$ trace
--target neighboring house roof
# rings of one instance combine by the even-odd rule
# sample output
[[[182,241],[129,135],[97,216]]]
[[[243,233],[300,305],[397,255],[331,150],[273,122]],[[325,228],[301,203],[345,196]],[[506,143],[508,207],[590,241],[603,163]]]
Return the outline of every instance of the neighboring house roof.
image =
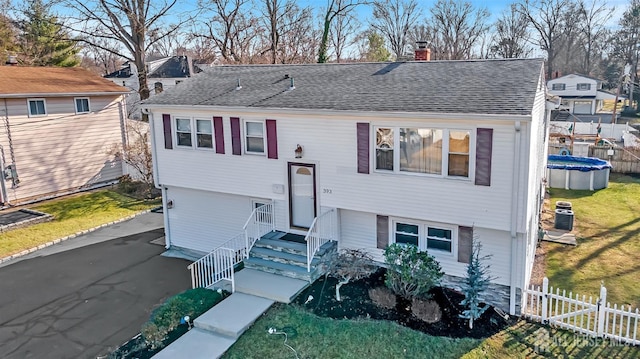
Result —
[[[41,67],[0,66],[0,97],[14,97],[54,95],[87,94],[108,93],[121,94],[130,92],[127,88],[123,87],[81,68]]]
[[[174,56],[161,60],[159,60],[157,65],[153,66],[153,69],[151,63],[150,66],[148,78],[171,78],[190,77],[191,75],[190,65],[187,56]]]
[[[107,78],[128,78],[132,76],[133,76],[130,65],[126,63],[126,67],[124,67],[120,69],[108,74],[103,77]]]
[[[554,79],[549,80],[548,82],[550,82],[564,79],[566,77],[580,77],[589,79],[597,82],[598,83],[602,82],[604,80],[585,75],[574,73],[570,74],[558,77]]]
[[[311,109],[374,111],[531,115],[536,92],[539,88],[543,66],[543,59],[501,59],[495,60],[441,61],[378,63],[219,66],[206,69],[198,76],[184,82],[181,86],[153,97],[143,103],[159,105],[220,106],[266,108]],[[292,81],[296,89],[289,90]],[[239,81],[242,89],[236,90]]]

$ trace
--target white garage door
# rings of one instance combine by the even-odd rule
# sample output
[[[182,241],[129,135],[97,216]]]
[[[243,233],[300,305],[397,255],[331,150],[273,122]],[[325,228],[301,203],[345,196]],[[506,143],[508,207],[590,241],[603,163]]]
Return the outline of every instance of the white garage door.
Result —
[[[574,105],[574,113],[577,114],[591,114],[591,107],[592,103],[589,101],[576,101]]]

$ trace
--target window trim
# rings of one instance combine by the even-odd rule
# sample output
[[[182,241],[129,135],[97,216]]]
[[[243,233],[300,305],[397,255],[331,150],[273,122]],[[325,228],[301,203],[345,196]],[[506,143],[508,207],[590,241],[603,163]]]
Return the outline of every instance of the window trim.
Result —
[[[459,226],[420,220],[415,220],[397,217],[389,217],[389,244],[396,243],[396,224],[399,223],[418,226],[418,250],[425,252],[435,257],[450,258],[457,258],[458,246],[458,234]],[[451,252],[433,248],[428,248],[428,229],[431,228],[442,229],[451,231]]]
[[[458,128],[454,127],[448,128],[441,126],[433,126],[418,124],[413,124],[401,125],[395,124],[391,125],[383,124],[377,125],[372,125],[372,130],[370,136],[370,165],[375,173],[386,174],[398,174],[410,176],[423,176],[437,178],[443,178],[473,182],[475,175],[475,166],[476,144],[477,128],[466,127],[462,128]],[[405,171],[400,171],[400,128],[428,128],[434,130],[442,130],[442,158],[440,174],[425,173]],[[469,159],[468,176],[452,176],[448,175],[449,169],[449,154],[456,154],[449,151],[449,137],[451,131],[467,131],[469,134]],[[392,129],[394,133],[394,143],[393,170],[377,169],[377,147],[376,138],[377,130],[381,128]]]
[[[27,98],[27,105],[28,117],[44,117],[48,115],[46,100],[45,98]],[[44,110],[44,114],[32,114],[31,112],[31,108],[30,103],[33,101],[41,101],[43,102]]]
[[[576,87],[577,91],[590,91],[591,89],[591,83],[577,83]]]
[[[215,131],[212,118],[201,117],[182,115],[171,115],[172,133],[172,137],[175,145],[174,148],[177,149],[189,149],[207,151],[215,151]],[[198,132],[197,131],[197,121],[200,120],[209,121],[211,124],[212,134],[211,132],[212,143],[212,147],[202,147],[198,146],[197,139]],[[178,131],[178,127],[177,120],[179,119],[189,120],[191,129],[190,134],[191,142],[191,146],[184,145],[180,145],[178,139],[178,133],[183,131]]]
[[[267,145],[266,126],[266,120],[250,119],[242,119],[242,125],[241,132],[243,149],[243,153],[250,155],[267,156],[268,148],[267,150],[268,143]],[[248,135],[247,126],[248,123],[260,123],[262,126],[262,128],[263,152],[251,151],[248,150],[248,143],[247,139]],[[252,136],[253,138],[257,138],[256,136]]]
[[[214,127],[213,118],[193,117],[192,120],[192,128],[194,129],[192,142],[195,149],[209,151],[215,151],[215,131]],[[211,147],[202,147],[198,145],[198,133],[199,135],[197,124],[198,121],[208,121],[211,125]],[[207,133],[202,133],[205,134]]]
[[[554,91],[565,91],[566,89],[566,83],[553,83],[552,86],[551,90]],[[556,88],[557,87],[559,88]]]
[[[88,97],[74,97],[74,105],[76,113],[77,114],[84,114],[91,113],[91,105],[90,98]],[[78,111],[78,105],[77,101],[80,100],[84,100],[86,99],[87,101],[87,111]]]

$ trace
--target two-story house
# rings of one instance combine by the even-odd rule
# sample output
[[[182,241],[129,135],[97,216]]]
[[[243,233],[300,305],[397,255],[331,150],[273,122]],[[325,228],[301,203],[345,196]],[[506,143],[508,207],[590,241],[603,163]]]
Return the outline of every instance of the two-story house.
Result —
[[[238,234],[257,207],[272,206],[266,216],[279,231],[313,236],[320,223],[334,228],[326,230],[341,248],[365,249],[382,263],[384,248],[391,243],[414,245],[436,257],[446,274],[445,283],[457,288],[465,275],[473,237],[482,242],[484,253],[490,255],[493,280],[487,301],[513,313],[519,312],[521,289],[528,285],[537,241],[539,213],[544,189],[542,178],[546,162],[546,90],[541,59],[508,59],[498,60],[289,65],[221,66],[210,68],[173,90],[145,100],[143,106],[150,114],[155,182],[163,193],[167,248],[207,254]],[[332,221],[324,221],[330,212]]]
[[[561,97],[561,104],[560,108],[568,111],[569,113],[577,115],[593,115],[601,111],[603,107],[604,100],[616,100],[616,96],[606,91],[602,90],[602,81],[591,77],[575,74],[570,74],[550,80],[547,83],[549,94]]]
[[[65,68],[0,66],[0,121],[0,168],[3,176],[0,180],[0,202],[11,205],[98,186],[115,180],[123,174],[121,160],[110,151],[118,144],[122,144],[125,138],[124,125],[125,114],[124,97],[128,90],[80,68]]]

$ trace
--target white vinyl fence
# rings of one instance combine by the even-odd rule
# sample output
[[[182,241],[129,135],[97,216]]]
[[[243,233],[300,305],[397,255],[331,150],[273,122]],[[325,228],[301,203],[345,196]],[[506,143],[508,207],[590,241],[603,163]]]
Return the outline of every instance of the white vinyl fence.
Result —
[[[612,305],[606,301],[607,290],[602,285],[599,298],[582,296],[556,288],[550,287],[546,276],[543,281],[543,286],[531,287],[523,291],[523,316],[531,320],[581,333],[593,337],[607,338],[623,343],[634,345],[640,345],[640,311],[636,308],[634,312],[630,307]]]

